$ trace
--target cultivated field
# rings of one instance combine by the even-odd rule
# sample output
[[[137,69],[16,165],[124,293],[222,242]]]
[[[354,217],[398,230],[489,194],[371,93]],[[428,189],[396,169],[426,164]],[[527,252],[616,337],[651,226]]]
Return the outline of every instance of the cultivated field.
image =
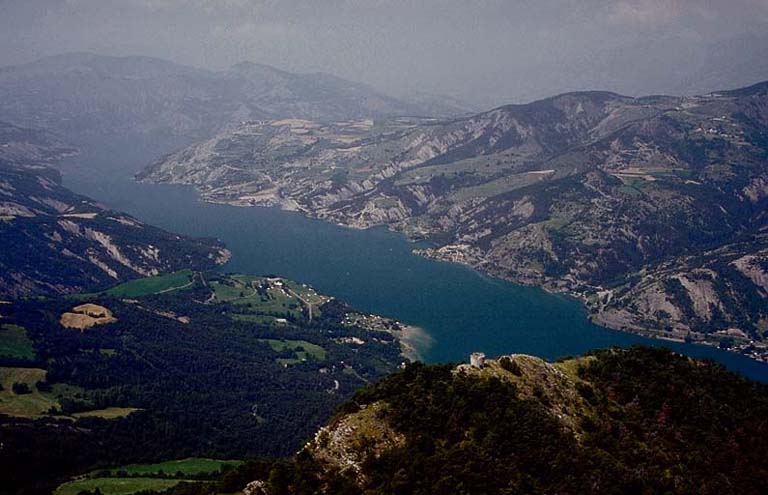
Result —
[[[209,285],[215,295],[214,302],[227,302],[235,305],[242,309],[229,316],[240,321],[256,321],[260,323],[276,323],[275,317],[283,317],[288,315],[294,318],[306,318],[308,313],[308,307],[312,305],[312,312],[314,316],[320,315],[319,307],[330,299],[326,296],[320,295],[313,289],[304,285],[278,278],[258,277],[243,275],[232,275],[210,281]]]
[[[151,277],[132,280],[104,291],[104,294],[112,296],[133,298],[181,289],[191,286],[194,276],[193,270],[185,269],[177,272]]]
[[[327,351],[321,346],[302,340],[287,340],[263,339],[262,342],[268,343],[273,350],[277,352],[293,351],[295,358],[281,358],[276,360],[282,364],[295,364],[310,358],[320,361],[326,360]]]
[[[178,480],[154,478],[140,478],[103,478],[76,480],[60,486],[54,493],[54,495],[77,495],[82,492],[93,492],[97,489],[104,495],[128,495],[147,490],[161,491],[174,486],[183,480]]]
[[[45,416],[52,410],[60,410],[59,398],[83,400],[85,392],[80,387],[63,383],[54,384],[50,392],[41,392],[37,387],[37,382],[45,381],[47,370],[35,368],[1,367],[0,372],[0,383],[3,387],[0,391],[0,413],[18,417],[35,418]],[[71,418],[97,417],[108,420],[122,418],[138,410],[133,408],[110,407],[81,412],[71,414]],[[13,383],[22,383],[27,385],[28,393],[14,393]]]
[[[235,460],[219,460],[207,458],[185,458],[187,459],[174,460],[157,463],[147,464],[134,464],[123,466],[109,470],[112,474],[120,472],[121,476],[123,472],[131,476],[137,475],[142,476],[149,476],[163,474],[169,474],[174,475],[180,472],[186,475],[195,475],[215,473],[220,471],[225,465],[233,466],[241,464],[243,461]]]
[[[60,320],[60,324],[66,328],[77,329],[82,331],[97,325],[104,325],[117,321],[110,310],[102,306],[89,303],[87,304],[82,304],[71,309],[71,311],[62,314]]]
[[[98,489],[103,495],[129,495],[147,490],[160,491],[170,488],[183,481],[195,481],[179,479],[168,479],[167,476],[184,476],[197,477],[217,474],[226,466],[235,466],[243,462],[238,460],[220,460],[205,458],[187,458],[148,464],[132,464],[94,472],[64,484],[57,489],[54,495],[76,495],[84,491],[92,492]]]

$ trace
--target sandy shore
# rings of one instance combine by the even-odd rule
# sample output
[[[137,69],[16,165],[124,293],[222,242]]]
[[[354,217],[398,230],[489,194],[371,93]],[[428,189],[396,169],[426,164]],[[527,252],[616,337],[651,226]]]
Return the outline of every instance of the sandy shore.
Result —
[[[409,325],[402,325],[402,329],[398,337],[400,341],[403,356],[412,361],[419,361],[423,360],[423,353],[430,348],[434,340],[423,328]]]

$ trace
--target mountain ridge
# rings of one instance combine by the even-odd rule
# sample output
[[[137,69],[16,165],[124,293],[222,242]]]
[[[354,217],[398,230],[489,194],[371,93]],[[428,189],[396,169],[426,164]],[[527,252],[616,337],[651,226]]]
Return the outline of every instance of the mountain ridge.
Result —
[[[768,293],[762,282],[768,237],[764,206],[768,200],[768,177],[762,163],[768,155],[766,82],[749,87],[693,97],[654,96],[635,98],[599,91],[568,93],[522,105],[508,105],[470,116],[447,120],[404,118],[375,122],[251,121],[157,161],[139,174],[139,180],[195,185],[205,200],[245,206],[274,205],[358,229],[384,224],[413,238],[430,238],[437,246],[418,253],[440,259],[467,263],[492,275],[580,297],[600,324],[652,336],[731,347],[756,359],[767,359],[768,314],[760,308]],[[641,293],[632,288],[642,278],[649,290]],[[677,260],[680,269],[673,273],[662,266]],[[732,246],[714,258],[718,247]]]
[[[425,110],[417,103],[404,101],[384,94],[369,86],[330,75],[293,73],[262,64],[246,62],[218,71],[185,66],[161,59],[143,56],[115,57],[84,52],[50,56],[24,65],[0,67],[0,119],[29,127],[48,129],[74,142],[80,142],[83,137],[113,133],[156,134],[200,138],[226,126],[250,118],[295,118],[336,119],[390,116],[404,114],[422,114]],[[453,111],[453,103],[446,105],[442,111]],[[434,101],[429,107],[431,111],[440,109]]]
[[[678,493],[682,494],[759,493],[768,474],[763,465],[765,446],[754,433],[766,430],[764,387],[733,376],[714,363],[692,360],[663,349],[639,348],[596,351],[582,358],[568,358],[551,364],[532,356],[514,354],[487,360],[474,356],[472,364],[450,365],[414,364],[358,392],[291,460],[259,460],[243,464],[207,487],[188,487],[191,494],[240,490],[247,495],[352,494],[551,493]]]

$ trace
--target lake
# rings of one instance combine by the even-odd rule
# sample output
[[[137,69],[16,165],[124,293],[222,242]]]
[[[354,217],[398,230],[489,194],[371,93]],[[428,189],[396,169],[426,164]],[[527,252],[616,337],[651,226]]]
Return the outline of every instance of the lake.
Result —
[[[96,199],[112,208],[125,211],[148,223],[182,234],[220,238],[234,254],[232,260],[223,270],[255,274],[275,274],[309,284],[323,293],[340,298],[360,310],[384,315],[423,329],[425,336],[417,343],[421,358],[428,362],[466,361],[472,351],[482,351],[491,356],[508,353],[527,353],[549,359],[578,354],[596,348],[637,344],[661,345],[695,357],[712,358],[735,371],[768,383],[768,366],[732,353],[709,347],[648,339],[599,327],[590,322],[580,302],[565,296],[549,294],[539,289],[520,286],[485,276],[465,266],[426,259],[412,254],[413,245],[400,235],[381,228],[360,231],[306,218],[297,213],[268,208],[242,208],[201,202],[190,187],[138,184],[131,180],[134,173],[169,149],[169,143],[111,139],[88,143],[79,157],[67,160],[62,167],[65,186]]]

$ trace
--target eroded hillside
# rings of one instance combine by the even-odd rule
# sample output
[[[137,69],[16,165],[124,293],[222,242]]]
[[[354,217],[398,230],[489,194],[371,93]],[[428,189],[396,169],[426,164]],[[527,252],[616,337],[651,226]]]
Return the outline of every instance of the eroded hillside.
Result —
[[[567,94],[526,105],[510,105],[470,117],[446,121],[414,119],[348,121],[329,124],[301,120],[253,121],[162,159],[139,176],[146,181],[194,184],[207,200],[240,205],[278,205],[337,223],[362,228],[383,224],[415,238],[427,237],[438,245],[421,254],[441,259],[466,263],[497,276],[576,295],[586,301],[596,320],[611,327],[669,338],[699,341],[732,348],[764,360],[768,319],[765,262],[768,192],[768,84],[698,97],[661,97],[629,98],[609,93],[592,92]]]
[[[230,254],[218,241],[195,239],[175,235],[142,223],[126,214],[110,210],[86,197],[73,193],[61,185],[58,172],[48,166],[76,151],[63,145],[57,139],[43,132],[2,124],[0,131],[0,232],[4,246],[0,253],[0,296],[17,297],[40,294],[70,293],[108,285],[134,278],[187,268],[211,268],[224,263]]]

